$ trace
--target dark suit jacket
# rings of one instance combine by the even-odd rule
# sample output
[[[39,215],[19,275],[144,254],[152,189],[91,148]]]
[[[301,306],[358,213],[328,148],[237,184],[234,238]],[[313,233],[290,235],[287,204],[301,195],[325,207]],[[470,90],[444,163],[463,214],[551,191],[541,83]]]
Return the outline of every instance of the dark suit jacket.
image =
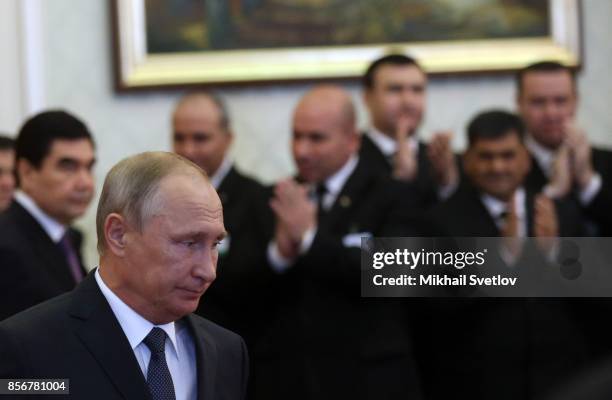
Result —
[[[0,323],[0,378],[70,378],[70,395],[57,397],[68,399],[106,400],[119,399],[130,400],[151,398],[146,385],[146,380],[126,337],[91,273],[74,291],[55,298],[8,319]],[[239,336],[204,319],[192,315],[185,317],[196,346],[198,399],[242,399],[245,395],[248,367],[246,347]]]
[[[595,233],[599,236],[612,236],[612,212],[610,212],[610,204],[612,204],[612,151],[605,150],[596,148],[592,148],[592,161],[594,170],[600,174],[602,178],[602,186],[600,190],[589,205],[582,209],[585,217],[594,223],[597,229]],[[538,192],[547,184],[548,180],[540,167],[534,157],[532,157],[532,168],[526,179],[526,185],[530,190]],[[578,201],[576,191],[570,196],[570,200],[574,203],[574,208],[581,208]]]
[[[15,200],[6,212],[0,215],[0,321],[16,313],[48,299],[71,290],[76,284],[71,274],[69,265],[61,248],[53,242],[36,220],[20,205]],[[74,229],[70,228],[70,233],[75,249],[80,249],[82,236],[79,232]]]
[[[423,142],[419,142],[418,159],[418,172],[414,185],[424,205],[432,205],[439,202],[438,187],[433,177],[433,172],[431,164],[427,155],[427,147]],[[392,166],[390,162],[366,133],[361,135],[361,146],[359,154],[360,158],[364,164],[374,171],[384,176],[391,176]]]
[[[559,299],[505,298],[453,298],[423,300],[417,320],[418,359],[425,378],[426,393],[433,399],[461,398],[480,399],[534,399],[552,390],[575,371],[587,363],[589,357],[588,340],[579,323],[579,311],[571,301]],[[471,237],[495,237],[501,234],[475,189],[465,184],[446,202],[431,209],[430,226],[438,227],[438,236]],[[533,192],[526,191],[527,218],[530,234],[533,218]],[[561,234],[573,236],[572,229],[575,223],[561,216]],[[541,263],[531,263],[528,267],[539,268],[546,262],[543,258]],[[562,206],[556,211],[562,214]]]
[[[264,317],[268,298],[268,290],[275,276],[267,265],[265,252],[269,235],[267,224],[271,217],[266,201],[266,194],[263,187],[254,180],[239,173],[235,168],[231,168],[217,190],[223,206],[224,223],[228,236],[225,240],[229,247],[220,251],[217,269],[217,278],[201,301],[196,313],[240,334],[250,347],[254,345],[265,321]]]
[[[253,356],[257,358],[254,379],[255,399],[335,399],[340,398],[363,399],[380,398],[391,399],[420,398],[420,390],[413,362],[412,340],[407,320],[408,310],[393,299],[360,299],[360,248],[344,246],[345,235],[369,232],[375,236],[399,234],[397,230],[409,217],[405,213],[414,210],[417,199],[413,194],[398,195],[397,191],[404,189],[381,177],[360,160],[355,170],[348,179],[330,210],[319,220],[317,232],[308,252],[297,259],[287,272],[281,275],[281,286],[276,296],[278,305],[275,318],[262,338],[261,344]]]

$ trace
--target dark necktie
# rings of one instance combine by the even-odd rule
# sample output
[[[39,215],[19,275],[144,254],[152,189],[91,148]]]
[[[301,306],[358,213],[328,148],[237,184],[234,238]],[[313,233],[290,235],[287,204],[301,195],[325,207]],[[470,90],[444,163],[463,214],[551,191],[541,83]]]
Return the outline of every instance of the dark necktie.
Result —
[[[160,328],[154,327],[143,341],[149,349],[151,353],[151,357],[148,365],[147,376],[147,383],[152,396],[153,400],[175,400],[175,393],[172,378],[166,361],[165,350],[166,332]]]
[[[77,284],[82,280],[84,275],[76,252],[72,243],[69,236],[70,236],[68,230],[59,243],[60,246],[64,254],[70,268],[71,274],[74,279]]]
[[[328,192],[325,184],[321,183],[316,186],[317,206],[317,220],[320,221],[326,214],[326,212],[324,204],[324,200],[325,196]]]

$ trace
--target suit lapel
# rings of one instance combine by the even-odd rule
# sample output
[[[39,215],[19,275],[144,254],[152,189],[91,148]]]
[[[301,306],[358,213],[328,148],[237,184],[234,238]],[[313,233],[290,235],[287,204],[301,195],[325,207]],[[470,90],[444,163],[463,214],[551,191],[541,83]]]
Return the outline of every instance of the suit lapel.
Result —
[[[530,171],[527,176],[525,184],[526,188],[534,192],[538,192],[545,186],[548,181],[548,179],[540,167],[536,159],[532,154],[531,159],[531,167]]]
[[[188,315],[185,319],[191,332],[195,343],[196,353],[198,396],[198,400],[215,399],[216,389],[215,384],[216,380],[217,364],[217,348],[215,342],[205,329],[201,322],[192,315]]]
[[[133,351],[123,331],[106,300],[98,287],[92,271],[75,290],[70,314],[74,323],[74,332],[96,360],[111,382],[126,400],[130,399],[150,399],[149,391],[144,377],[136,359]]]
[[[382,170],[390,173],[392,169],[392,165],[384,154],[380,150],[377,145],[373,142],[367,134],[362,134],[361,138],[360,159],[371,168],[374,168],[378,171]]]
[[[221,182],[217,191],[222,203],[224,210],[224,212],[229,203],[233,200],[230,196],[232,189],[236,182],[235,182],[237,177],[237,173],[233,167],[231,167],[228,172],[224,178]]]
[[[67,262],[64,254],[56,243],[55,244],[37,221],[20,205],[16,202],[12,203],[11,210],[19,226],[21,226],[31,245],[32,251],[36,254],[41,261],[41,265],[45,265],[44,270],[52,277],[53,281],[57,283],[59,289],[66,291],[71,289],[75,286],[75,282],[70,272],[70,268]]]
[[[350,220],[349,216],[351,211],[355,209],[355,204],[363,198],[370,187],[372,181],[373,175],[369,173],[362,159],[359,159],[358,163],[353,172],[349,177],[334,202],[334,203],[325,218],[325,222],[324,226],[330,231],[350,231],[351,226],[346,229],[339,229],[338,224],[342,223],[346,223]]]
[[[492,237],[499,237],[501,234],[493,218],[482,201],[480,195],[477,190],[466,184],[464,188],[463,194],[466,198],[466,201],[462,202],[467,207],[473,208],[471,211],[466,210],[462,210],[463,215],[473,215],[471,224],[472,226],[471,231],[479,233],[475,236]]]

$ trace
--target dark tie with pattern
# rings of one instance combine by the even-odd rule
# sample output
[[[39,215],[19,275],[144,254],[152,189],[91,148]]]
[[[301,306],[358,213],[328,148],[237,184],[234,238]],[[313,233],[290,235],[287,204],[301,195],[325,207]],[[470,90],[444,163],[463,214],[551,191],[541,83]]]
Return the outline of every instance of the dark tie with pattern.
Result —
[[[151,352],[151,357],[148,365],[147,376],[147,383],[153,399],[156,400],[175,400],[175,393],[172,378],[166,361],[165,350],[166,332],[160,328],[154,327],[143,341]]]
[[[60,246],[65,255],[67,261],[70,267],[71,274],[73,277],[76,283],[78,283],[82,280],[84,275],[76,252],[73,245],[68,231],[67,230],[59,243]]]
[[[324,202],[325,196],[328,192],[326,185],[323,183],[316,185],[317,207],[317,220],[320,222],[325,215],[327,210],[325,209]]]

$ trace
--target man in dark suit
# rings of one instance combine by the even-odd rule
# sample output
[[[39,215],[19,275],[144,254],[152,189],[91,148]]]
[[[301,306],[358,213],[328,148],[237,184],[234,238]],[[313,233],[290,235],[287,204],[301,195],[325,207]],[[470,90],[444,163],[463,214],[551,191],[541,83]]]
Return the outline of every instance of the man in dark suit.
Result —
[[[451,147],[451,134],[447,132],[436,132],[428,145],[417,139],[417,131],[424,115],[427,80],[426,74],[415,59],[404,55],[392,54],[378,59],[370,65],[362,79],[364,94],[364,100],[370,115],[371,128],[363,135],[359,158],[370,168],[400,181],[415,183],[419,194],[426,203],[430,205],[448,197],[456,189],[460,179],[456,160]]]
[[[75,290],[30,309],[0,323],[0,378],[69,378],[70,394],[62,398],[81,399],[241,399],[245,397],[248,366],[246,347],[239,336],[205,319],[192,315],[202,295],[214,280],[218,253],[217,246],[225,234],[221,202],[203,172],[191,162],[171,153],[155,152],[140,154],[123,160],[111,169],[105,181],[96,218],[100,264]]]
[[[0,312],[0,320],[43,301],[72,289],[85,275],[80,256],[81,233],[70,227],[71,223],[85,212],[94,194],[93,168],[95,161],[93,138],[85,125],[77,118],[64,111],[47,111],[30,118],[22,127],[16,140],[16,159],[19,188],[9,209],[0,215]]]
[[[263,187],[256,181],[240,173],[230,159],[229,149],[233,139],[228,112],[221,98],[210,92],[192,92],[180,99],[175,108],[172,119],[174,152],[194,162],[208,174],[223,203],[224,223],[228,233],[219,247],[219,260],[218,277],[196,313],[239,333],[246,341],[249,346],[253,345],[266,320],[263,315],[265,309],[266,289],[272,274],[267,265],[265,257],[266,241],[266,227],[270,218]]]
[[[15,185],[14,168],[15,163],[14,142],[12,138],[0,135],[0,213],[6,210],[12,202]]]
[[[578,316],[571,303],[558,299],[485,298],[475,299],[456,298],[450,299],[432,299],[424,304],[418,335],[421,352],[419,357],[424,373],[427,392],[433,399],[458,398],[485,399],[533,399],[548,393],[565,378],[585,364],[588,358],[587,340],[577,321]],[[562,203],[553,201],[524,187],[524,181],[529,170],[530,158],[523,143],[524,125],[518,116],[502,111],[488,111],[475,116],[468,128],[469,144],[463,159],[466,178],[451,198],[432,209],[429,225],[436,227],[431,236],[476,237],[502,237],[508,240],[500,251],[501,267],[521,271],[524,277],[537,276],[537,269],[556,268],[548,262],[553,261],[555,253],[552,238],[560,236],[576,236],[575,228],[580,226],[573,215],[565,212]],[[522,245],[520,239],[534,236],[534,243]],[[486,267],[493,268],[488,259]]]
[[[401,221],[394,210],[411,210],[415,196],[408,195],[404,201],[395,191],[396,187],[363,163],[358,156],[359,138],[355,126],[355,116],[350,96],[341,88],[333,86],[320,86],[312,89],[300,100],[293,117],[292,151],[298,171],[298,179],[288,179],[277,183],[271,204],[276,220],[275,234],[268,248],[269,263],[281,280],[275,319],[269,326],[258,349],[254,385],[255,399],[291,398],[295,399],[378,398],[392,399],[419,398],[420,390],[413,363],[411,337],[407,321],[407,313],[398,302],[360,299],[360,253],[361,238],[369,235],[399,234],[392,225]]]
[[[527,186],[537,191],[542,190],[555,198],[572,197],[588,219],[594,224],[590,234],[601,236],[612,236],[612,213],[608,210],[612,200],[612,151],[591,147],[586,134],[574,121],[578,99],[574,70],[555,62],[539,62],[526,67],[517,74],[517,104],[521,115],[525,122],[528,134],[526,144],[531,154],[533,161],[532,169],[527,179]]]

